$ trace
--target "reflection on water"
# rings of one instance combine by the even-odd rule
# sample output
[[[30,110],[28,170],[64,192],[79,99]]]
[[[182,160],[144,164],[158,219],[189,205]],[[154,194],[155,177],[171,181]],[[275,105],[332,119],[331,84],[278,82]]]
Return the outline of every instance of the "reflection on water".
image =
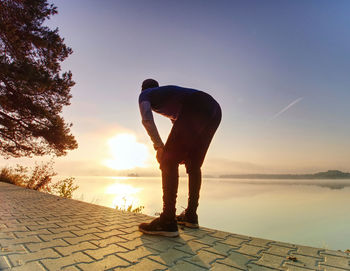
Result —
[[[350,235],[348,231],[350,224],[350,217],[347,212],[350,205],[350,180],[262,180],[220,179],[211,178],[203,180],[200,203],[198,212],[201,225],[207,227],[240,234],[312,246],[344,250],[350,248]],[[162,210],[162,191],[160,178],[120,178],[98,177],[76,177],[79,188],[75,194],[75,198],[114,208],[117,204],[120,207],[133,205],[133,207],[145,206],[144,213],[152,215]],[[178,213],[187,205],[187,179],[180,178],[177,206]]]
[[[114,197],[111,208],[112,207],[114,208],[118,207],[119,209],[126,210],[129,206],[133,206],[134,207],[139,205],[139,200],[137,196],[137,194],[143,189],[139,188],[136,188],[131,185],[118,183],[114,183],[106,187],[105,192],[106,194],[113,195]]]

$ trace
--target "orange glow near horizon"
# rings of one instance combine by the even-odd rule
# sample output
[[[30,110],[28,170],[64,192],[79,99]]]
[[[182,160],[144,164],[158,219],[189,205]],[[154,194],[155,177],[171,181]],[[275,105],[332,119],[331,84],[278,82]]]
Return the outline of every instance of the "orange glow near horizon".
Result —
[[[132,134],[127,133],[123,133],[115,136],[109,139],[108,142],[109,150],[112,158],[104,161],[103,164],[113,169],[118,170],[124,170],[133,169],[137,167],[146,167],[146,162],[149,156],[149,151],[146,145],[136,141],[136,137]]]

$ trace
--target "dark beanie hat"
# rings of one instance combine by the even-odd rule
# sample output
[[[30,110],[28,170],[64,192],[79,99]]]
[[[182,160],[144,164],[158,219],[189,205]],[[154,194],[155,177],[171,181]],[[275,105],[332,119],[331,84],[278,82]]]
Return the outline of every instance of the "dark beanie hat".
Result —
[[[159,87],[159,83],[156,80],[152,79],[147,79],[143,81],[142,86],[142,90],[149,89],[147,88],[152,88]]]

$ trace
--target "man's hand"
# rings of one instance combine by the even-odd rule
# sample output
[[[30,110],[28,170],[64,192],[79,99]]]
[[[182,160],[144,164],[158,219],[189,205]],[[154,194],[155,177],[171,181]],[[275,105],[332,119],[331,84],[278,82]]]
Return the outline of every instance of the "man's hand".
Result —
[[[161,163],[161,160],[163,155],[163,151],[164,151],[163,147],[161,147],[157,149],[157,152],[156,157],[159,164]]]

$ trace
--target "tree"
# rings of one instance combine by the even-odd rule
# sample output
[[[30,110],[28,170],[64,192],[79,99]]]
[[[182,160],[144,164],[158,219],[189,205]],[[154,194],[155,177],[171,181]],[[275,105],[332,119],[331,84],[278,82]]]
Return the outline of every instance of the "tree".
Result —
[[[77,148],[77,143],[70,131],[71,124],[67,124],[60,115],[63,107],[69,105],[71,97],[70,90],[74,83],[71,72],[61,72],[60,63],[72,53],[72,49],[64,45],[64,39],[59,36],[57,28],[53,30],[43,25],[44,21],[57,13],[57,8],[45,0],[0,0],[0,153],[6,157],[14,157],[53,154],[58,156],[65,155],[67,151]]]

